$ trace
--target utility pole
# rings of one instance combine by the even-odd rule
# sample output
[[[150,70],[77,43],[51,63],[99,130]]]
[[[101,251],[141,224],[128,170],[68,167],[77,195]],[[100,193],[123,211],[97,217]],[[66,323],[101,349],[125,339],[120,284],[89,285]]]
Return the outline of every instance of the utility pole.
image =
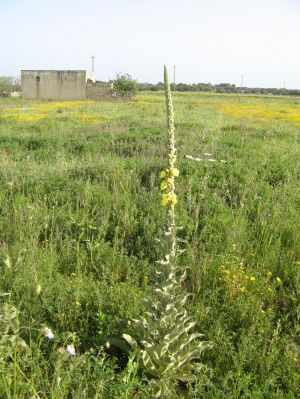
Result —
[[[285,90],[286,87],[286,83],[284,79],[283,89],[284,88]]]
[[[243,88],[243,84],[244,76],[242,73],[241,78],[241,88]]]
[[[94,75],[94,62],[95,56],[93,55],[91,56],[92,62],[92,71]]]
[[[175,74],[176,67],[174,64],[173,68],[174,72],[173,77],[173,91],[175,92],[176,85]]]

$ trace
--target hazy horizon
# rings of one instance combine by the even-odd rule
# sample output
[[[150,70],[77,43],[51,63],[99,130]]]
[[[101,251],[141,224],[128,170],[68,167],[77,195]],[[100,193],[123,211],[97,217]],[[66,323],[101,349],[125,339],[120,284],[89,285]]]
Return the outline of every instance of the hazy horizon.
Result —
[[[230,83],[240,87],[242,74],[244,86],[255,87],[300,89],[300,56],[299,52],[300,38],[300,2],[293,0],[238,1],[234,0],[223,1],[219,0],[204,1],[186,0],[183,5],[179,0],[151,1],[128,0],[126,4],[118,0],[107,2],[92,0],[66,0],[60,3],[56,0],[37,2],[30,0],[0,0],[0,13],[1,17],[0,34],[2,39],[0,43],[0,75],[20,76],[20,69],[91,69],[91,56],[95,55],[95,76],[97,80],[112,80],[118,72],[127,72],[140,82],[156,83],[163,80],[163,65],[168,64],[170,76],[173,76],[173,65],[176,65],[176,82],[191,83]]]

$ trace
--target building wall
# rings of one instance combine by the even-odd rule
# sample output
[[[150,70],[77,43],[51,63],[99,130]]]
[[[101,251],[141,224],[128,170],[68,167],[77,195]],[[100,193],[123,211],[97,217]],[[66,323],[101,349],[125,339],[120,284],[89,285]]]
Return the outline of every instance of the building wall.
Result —
[[[86,80],[89,81],[95,82],[95,79],[94,72],[90,71],[86,71]]]
[[[68,70],[64,71],[46,70],[21,70],[22,97],[28,99],[36,99],[69,100],[77,100],[86,98],[86,71],[82,70]]]
[[[115,96],[110,83],[102,82],[88,82],[86,85],[86,98],[89,99],[96,100],[115,97]]]

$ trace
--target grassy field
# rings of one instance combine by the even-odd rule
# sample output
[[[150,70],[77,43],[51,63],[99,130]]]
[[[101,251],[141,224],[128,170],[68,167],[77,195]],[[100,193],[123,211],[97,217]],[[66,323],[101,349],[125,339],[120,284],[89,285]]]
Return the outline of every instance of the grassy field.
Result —
[[[159,175],[167,160],[165,103],[163,93],[146,93],[128,101],[104,101],[46,102],[6,99],[0,100],[0,278],[1,300],[0,325],[0,398],[70,398],[74,399],[103,398],[153,398],[153,392],[141,370],[119,350],[105,347],[107,338],[130,334],[129,319],[142,313],[142,299],[152,295],[152,273],[161,253],[157,241],[162,232],[165,209],[160,206]],[[199,365],[196,373],[197,383],[189,387],[189,398],[218,399],[298,398],[300,382],[300,309],[299,305],[300,249],[300,98],[220,95],[183,93],[174,95],[179,177],[177,181],[177,221],[185,250],[180,262],[188,269],[187,290],[194,294],[189,306],[198,323],[197,329],[215,344],[203,357],[204,367]],[[4,336],[4,326],[10,326],[10,335],[22,337],[20,349]],[[42,329],[47,326],[54,332],[54,339],[47,339]],[[75,347],[76,355],[70,355],[65,345]],[[14,315],[12,305],[18,309],[18,316]]]

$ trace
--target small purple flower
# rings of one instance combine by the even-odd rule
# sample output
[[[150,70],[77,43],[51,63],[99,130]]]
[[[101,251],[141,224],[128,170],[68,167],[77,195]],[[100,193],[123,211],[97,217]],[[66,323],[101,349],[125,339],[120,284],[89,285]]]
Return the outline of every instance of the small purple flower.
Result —
[[[44,336],[50,340],[52,340],[54,337],[54,335],[51,329],[47,327],[44,327]]]
[[[75,356],[76,354],[76,353],[75,349],[73,345],[67,345],[67,347],[66,347],[68,352],[71,356]]]

